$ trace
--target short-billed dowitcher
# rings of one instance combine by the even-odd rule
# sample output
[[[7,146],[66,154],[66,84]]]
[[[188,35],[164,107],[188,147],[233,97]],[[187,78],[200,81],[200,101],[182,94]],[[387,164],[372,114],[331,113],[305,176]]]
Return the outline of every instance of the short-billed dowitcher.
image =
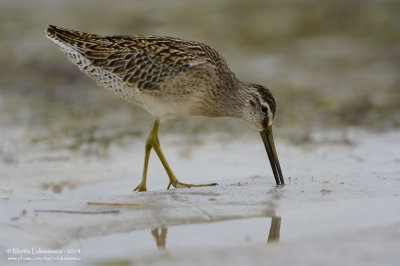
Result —
[[[128,101],[137,104],[142,107],[154,116],[155,122],[145,144],[145,157],[142,181],[134,190],[141,191],[146,191],[146,180],[149,157],[151,149],[155,150],[169,177],[168,189],[172,184],[175,188],[184,187],[211,186],[216,184],[191,185],[179,182],[166,160],[161,149],[158,137],[159,120],[176,116],[203,116],[218,117],[227,116],[241,118],[249,122],[259,130],[266,149],[277,185],[283,185],[284,181],[274,143],[272,132],[272,126],[276,109],[276,103],[270,91],[264,86],[240,81],[229,68],[224,58],[215,50],[209,46],[200,42],[182,40],[177,38],[139,35],[127,36],[104,36],[65,29],[50,25],[46,31],[46,35],[60,47],[72,62],[100,85],[109,89]]]

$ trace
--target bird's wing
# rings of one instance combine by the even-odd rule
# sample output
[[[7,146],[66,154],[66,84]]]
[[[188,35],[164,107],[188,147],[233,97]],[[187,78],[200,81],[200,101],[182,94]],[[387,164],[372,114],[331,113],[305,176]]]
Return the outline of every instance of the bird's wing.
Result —
[[[51,38],[55,38],[77,50],[85,58],[89,60],[91,65],[111,73],[119,77],[124,84],[129,87],[133,87],[139,90],[155,90],[160,89],[160,84],[173,79],[180,73],[196,67],[197,68],[207,67],[216,68],[211,60],[204,56],[204,48],[210,48],[202,43],[194,42],[190,42],[174,38],[167,37],[147,36],[104,36],[59,28],[54,26],[49,26],[46,33]]]

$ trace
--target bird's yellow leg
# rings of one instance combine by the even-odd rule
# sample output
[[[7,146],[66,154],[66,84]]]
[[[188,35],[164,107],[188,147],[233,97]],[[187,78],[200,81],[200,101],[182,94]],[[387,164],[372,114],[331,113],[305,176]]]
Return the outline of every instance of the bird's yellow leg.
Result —
[[[139,191],[139,192],[148,190],[146,188],[146,181],[148,165],[150,153],[153,146],[154,138],[154,137],[157,138],[157,132],[155,133],[154,134],[155,130],[158,131],[158,124],[156,129],[156,123],[155,123],[146,141],[145,148],[145,155],[143,172],[142,179],[141,183],[133,190],[135,191]]]
[[[168,190],[172,184],[175,188],[192,187],[210,186],[217,185],[216,183],[208,184],[199,184],[197,185],[180,183],[174,174],[165,158],[160,146],[158,135],[159,122],[157,119],[154,123],[153,127],[146,142],[146,148],[145,161],[143,173],[142,181],[140,185],[134,190],[141,191],[146,191],[146,178],[148,162],[149,157],[151,148],[153,148],[158,156],[160,160],[166,171],[170,181],[167,188]]]

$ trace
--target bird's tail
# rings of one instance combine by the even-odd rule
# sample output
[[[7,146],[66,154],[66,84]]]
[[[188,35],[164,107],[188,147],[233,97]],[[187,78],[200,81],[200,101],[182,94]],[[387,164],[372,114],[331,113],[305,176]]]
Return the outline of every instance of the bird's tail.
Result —
[[[123,98],[127,99],[130,93],[125,91],[125,87],[122,83],[116,82],[120,77],[113,73],[107,69],[96,66],[91,59],[87,57],[87,53],[93,51],[90,49],[105,49],[104,46],[107,42],[107,38],[100,35],[84,33],[79,31],[61,28],[51,25],[49,25],[45,32],[47,37],[57,44],[66,55],[71,62],[76,65],[86,74],[97,82],[101,86],[103,86],[115,92]],[[104,57],[104,53],[97,53]],[[106,60],[102,60],[102,62],[106,62]]]
[[[66,54],[68,58],[72,63],[76,65],[84,72],[91,77],[93,77],[93,68],[89,59],[87,59],[84,55],[86,49],[85,48],[89,45],[87,41],[91,42],[91,36],[95,36],[93,34],[89,34],[78,31],[61,28],[51,25],[49,25],[45,32],[46,36],[51,40],[58,45],[61,50]]]
[[[99,35],[85,33],[79,31],[62,28],[53,25],[49,25],[45,31],[46,36],[50,39],[58,44],[61,42],[62,43],[78,50],[84,49],[91,44],[95,44],[99,41],[100,37]]]

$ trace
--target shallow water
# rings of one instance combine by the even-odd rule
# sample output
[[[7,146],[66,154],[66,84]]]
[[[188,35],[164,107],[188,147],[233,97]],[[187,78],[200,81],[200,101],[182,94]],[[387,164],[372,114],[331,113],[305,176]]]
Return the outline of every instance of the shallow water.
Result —
[[[117,260],[135,258],[139,257],[145,254],[148,255],[166,252],[173,254],[178,254],[186,249],[193,250],[197,248],[224,248],[229,249],[230,247],[263,245],[268,242],[272,242],[279,239],[279,230],[275,232],[271,230],[272,218],[252,218],[202,224],[192,224],[168,227],[164,226],[143,230],[134,231],[130,233],[122,234],[115,234],[104,237],[96,237],[72,242],[68,247],[73,248],[79,247],[84,255],[91,260]],[[276,231],[276,224],[280,224],[280,217],[273,217]],[[119,245],[113,245],[110,243],[119,243]]]
[[[133,141],[125,148],[113,146],[106,157],[88,157],[66,151],[27,147],[15,157],[18,163],[5,163],[1,175],[1,214],[0,223],[3,262],[11,256],[3,252],[10,248],[30,249],[35,248],[61,249],[73,252],[79,251],[78,257],[81,264],[124,262],[148,265],[199,265],[202,261],[199,254],[207,254],[204,263],[238,265],[245,262],[261,265],[268,261],[283,265],[291,261],[300,261],[312,265],[320,261],[331,262],[338,259],[346,263],[372,265],[379,260],[393,266],[399,257],[396,247],[399,243],[400,205],[399,185],[400,181],[399,157],[400,151],[394,143],[400,143],[400,132],[372,134],[354,130],[350,132],[348,142],[334,141],[335,135],[320,134],[313,137],[314,142],[303,146],[293,146],[278,140],[277,147],[287,185],[276,187],[260,140],[254,136],[238,137],[236,142],[222,142],[215,138],[201,144],[181,143],[182,139],[171,136],[161,139],[168,160],[181,181],[189,183],[219,182],[219,186],[198,188],[165,190],[168,179],[156,157],[152,154],[148,179],[148,193],[135,193],[131,191],[140,180],[143,150],[141,140]],[[280,220],[280,228],[272,230],[278,241],[267,244],[272,218]],[[110,206],[88,205],[88,202],[138,204],[138,206]],[[352,249],[351,253],[343,252],[343,245]],[[300,257],[303,252],[312,252],[307,258]],[[375,260],[363,260],[372,254]],[[302,250],[304,244],[308,251]]]

